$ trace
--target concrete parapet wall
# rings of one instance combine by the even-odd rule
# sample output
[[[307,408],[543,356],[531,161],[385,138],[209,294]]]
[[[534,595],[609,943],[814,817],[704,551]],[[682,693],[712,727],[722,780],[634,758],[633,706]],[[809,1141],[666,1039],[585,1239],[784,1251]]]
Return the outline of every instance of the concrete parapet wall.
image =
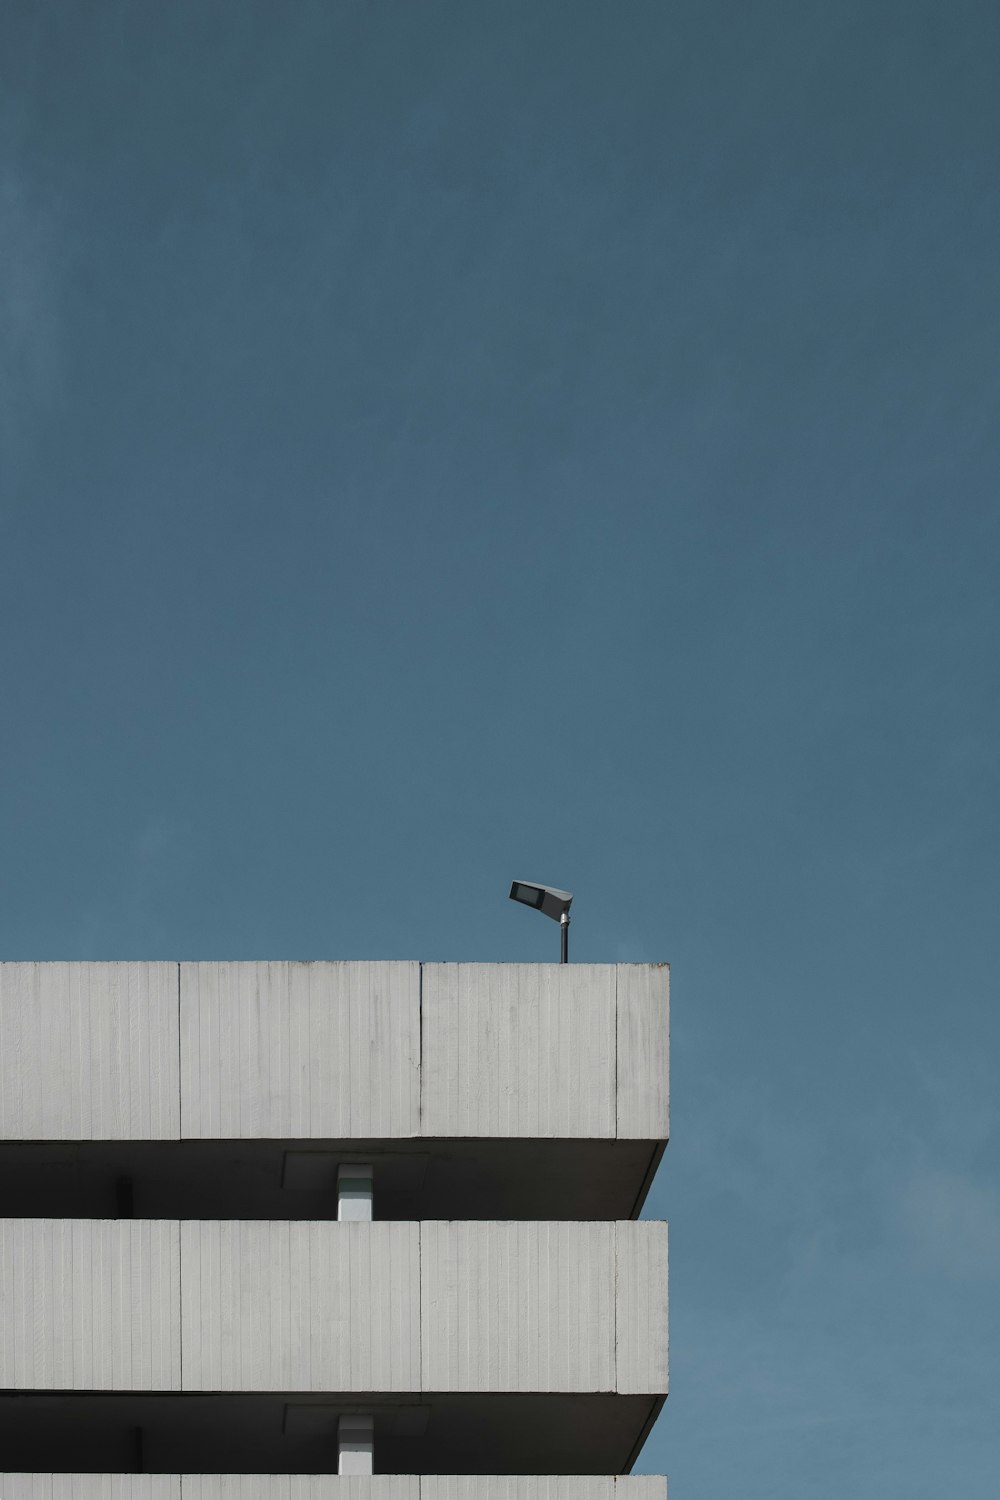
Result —
[[[666,1140],[668,1133],[668,969],[662,965],[561,965],[216,962],[212,963],[0,963],[0,1139],[30,1141],[218,1139],[358,1139],[490,1137]]]
[[[661,1223],[309,1222],[0,1219],[0,1388],[8,1390],[136,1391],[595,1392],[660,1395],[667,1391],[667,1228]]]
[[[615,1072],[616,966],[607,965],[565,965],[426,964],[423,973],[423,1017],[422,1132],[431,1136],[614,1137],[616,1128]]]
[[[421,1500],[667,1500],[667,1480],[661,1476],[471,1475],[425,1476],[421,1479]]]
[[[0,1140],[142,1140],[178,1138],[180,1112],[179,1027],[179,969],[175,963],[0,963]]]
[[[667,1480],[660,1476],[451,1476],[381,1475],[373,1476],[261,1475],[13,1474],[0,1474],[1,1500],[667,1500]]]
[[[617,1364],[615,1294],[617,1224],[439,1221],[421,1225],[422,1388],[428,1390],[508,1391],[615,1390]]]
[[[180,1500],[181,1477],[171,1475],[39,1473],[0,1473],[0,1497],[4,1500]]]
[[[179,1223],[165,1220],[0,1219],[0,1389],[180,1391],[181,1387]]]
[[[180,965],[181,1084],[183,1135],[190,1138],[315,1137],[411,1137],[419,1134],[420,1050],[420,965],[415,962],[291,963],[215,962]]]
[[[180,1478],[181,1491],[176,1500],[420,1500],[421,1477],[414,1475],[334,1476],[311,1475],[185,1475]]]
[[[419,1272],[422,1226],[416,1223],[258,1222],[185,1221],[181,1226],[181,1277],[183,1301],[184,1388],[188,1390],[381,1391],[406,1392],[420,1390],[420,1326]]]

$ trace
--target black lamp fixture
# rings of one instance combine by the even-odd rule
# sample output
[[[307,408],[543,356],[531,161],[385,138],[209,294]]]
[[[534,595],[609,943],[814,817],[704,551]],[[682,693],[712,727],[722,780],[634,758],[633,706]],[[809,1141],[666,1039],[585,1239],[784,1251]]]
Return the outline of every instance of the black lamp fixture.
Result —
[[[534,883],[515,880],[510,887],[509,898],[540,911],[545,915],[560,923],[561,943],[560,963],[568,963],[568,950],[569,908],[573,899],[572,893]]]

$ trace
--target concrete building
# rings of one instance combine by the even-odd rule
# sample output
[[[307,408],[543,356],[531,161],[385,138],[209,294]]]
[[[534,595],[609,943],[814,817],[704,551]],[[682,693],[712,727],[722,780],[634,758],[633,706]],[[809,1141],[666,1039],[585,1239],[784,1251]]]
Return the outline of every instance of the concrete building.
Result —
[[[668,1137],[668,977],[665,965],[165,963],[0,963],[0,1500],[665,1500],[665,1479],[626,1477],[667,1394],[667,1226],[637,1218]]]

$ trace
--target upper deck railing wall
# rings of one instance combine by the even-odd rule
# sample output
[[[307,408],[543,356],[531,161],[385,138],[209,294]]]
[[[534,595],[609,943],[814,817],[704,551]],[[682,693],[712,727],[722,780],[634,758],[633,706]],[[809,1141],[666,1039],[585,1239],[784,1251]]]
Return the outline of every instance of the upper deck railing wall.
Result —
[[[0,963],[0,1141],[146,1141],[236,1139],[560,1138],[665,1141],[669,1133],[667,965],[452,964],[383,962]]]

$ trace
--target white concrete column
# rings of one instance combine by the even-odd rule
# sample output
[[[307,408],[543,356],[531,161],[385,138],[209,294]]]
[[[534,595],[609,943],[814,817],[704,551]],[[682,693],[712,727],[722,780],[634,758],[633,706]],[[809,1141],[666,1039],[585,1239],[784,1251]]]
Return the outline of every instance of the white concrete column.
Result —
[[[341,1415],[338,1424],[338,1475],[362,1475],[369,1476],[373,1474],[373,1438],[374,1418],[370,1415]]]
[[[338,1220],[371,1222],[373,1215],[373,1168],[369,1165],[343,1164],[338,1167],[337,1180],[338,1204]]]

